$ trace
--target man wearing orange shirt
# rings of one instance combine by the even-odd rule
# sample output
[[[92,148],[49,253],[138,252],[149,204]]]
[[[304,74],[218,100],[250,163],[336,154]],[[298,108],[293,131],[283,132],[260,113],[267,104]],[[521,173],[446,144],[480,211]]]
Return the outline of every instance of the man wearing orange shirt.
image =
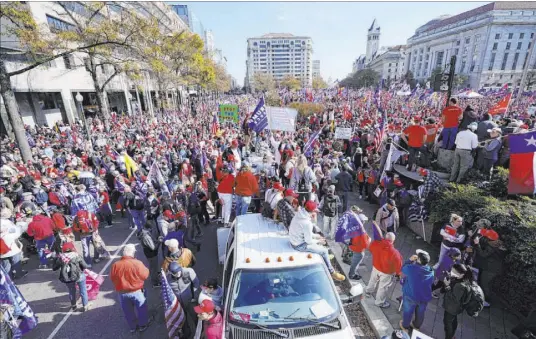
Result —
[[[427,137],[427,130],[416,121],[412,120],[410,124],[403,132],[401,138],[406,142],[408,146],[409,156],[407,169],[412,172],[415,162],[416,153],[420,152],[424,158],[425,163],[427,163],[428,154],[424,147]]]
[[[459,122],[463,114],[461,108],[456,105],[458,101],[454,98],[451,98],[449,102],[449,106],[443,109],[441,119],[442,119],[443,129],[441,134],[442,140],[442,148],[451,150],[454,149],[456,136],[457,135]]]
[[[253,195],[259,196],[259,188],[257,180],[255,176],[251,173],[250,166],[248,162],[243,162],[240,170],[235,179],[235,194],[237,197],[236,212],[236,216],[238,216],[246,214],[250,204]]]

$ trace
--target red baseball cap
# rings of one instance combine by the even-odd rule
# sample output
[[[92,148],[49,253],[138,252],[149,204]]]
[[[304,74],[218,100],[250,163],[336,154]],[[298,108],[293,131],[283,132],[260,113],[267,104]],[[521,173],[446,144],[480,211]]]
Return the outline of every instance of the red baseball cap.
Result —
[[[169,210],[167,210],[163,212],[163,215],[164,217],[172,219],[173,217],[173,213]]]
[[[296,193],[295,193],[293,189],[286,189],[284,193],[285,197],[290,196],[296,198],[300,196]]]
[[[235,138],[235,140],[232,140],[232,146],[237,147],[238,146],[238,142]]]
[[[214,304],[211,300],[207,299],[204,299],[199,305],[194,307],[194,311],[198,314],[203,313],[208,313],[213,312],[215,308]]]
[[[492,241],[497,241],[499,238],[499,236],[497,232],[493,230],[482,228],[480,232],[482,235]]]
[[[75,249],[74,243],[70,242],[67,242],[63,244],[61,250],[62,248],[62,252],[73,251],[71,252],[76,252],[76,247]]]
[[[273,184],[273,188],[278,190],[283,191],[284,189],[284,187],[280,184],[282,183],[276,182]]]
[[[309,212],[311,212],[318,211],[316,202],[310,200],[305,203],[304,208]]]

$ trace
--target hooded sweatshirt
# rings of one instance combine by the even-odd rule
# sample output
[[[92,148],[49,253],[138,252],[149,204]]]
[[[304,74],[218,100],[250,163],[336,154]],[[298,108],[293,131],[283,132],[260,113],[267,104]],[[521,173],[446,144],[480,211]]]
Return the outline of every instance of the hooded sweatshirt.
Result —
[[[289,237],[290,241],[293,246],[298,246],[304,243],[309,245],[316,244],[320,236],[313,233],[313,229],[314,225],[311,219],[311,215],[304,208],[300,208],[292,220],[289,227]]]
[[[434,281],[434,273],[432,268],[427,265],[421,265],[407,260],[402,268],[402,273],[406,276],[403,286],[403,295],[408,297],[414,301],[419,302],[429,302],[432,298],[432,285]]]
[[[46,216],[42,215],[37,215],[33,217],[32,222],[29,223],[27,233],[30,236],[35,238],[35,240],[42,240],[54,235],[54,223],[52,219]]]
[[[396,250],[391,242],[385,239],[376,240],[371,243],[369,250],[372,254],[373,260],[373,267],[379,271],[385,274],[400,274],[402,265],[402,258],[398,250]]]

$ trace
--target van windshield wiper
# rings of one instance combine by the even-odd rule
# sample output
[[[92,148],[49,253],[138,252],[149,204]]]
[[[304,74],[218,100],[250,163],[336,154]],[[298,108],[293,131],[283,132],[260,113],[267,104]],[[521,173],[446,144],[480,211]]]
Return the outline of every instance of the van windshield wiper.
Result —
[[[282,338],[289,338],[289,334],[277,331],[278,330],[268,328],[264,326],[257,324],[252,324],[258,329],[275,334]]]
[[[329,327],[336,329],[340,329],[341,327],[338,325],[331,323],[323,321],[318,321],[320,320],[310,318],[302,317],[287,317],[282,319],[298,320],[302,320],[307,321],[321,325]]]

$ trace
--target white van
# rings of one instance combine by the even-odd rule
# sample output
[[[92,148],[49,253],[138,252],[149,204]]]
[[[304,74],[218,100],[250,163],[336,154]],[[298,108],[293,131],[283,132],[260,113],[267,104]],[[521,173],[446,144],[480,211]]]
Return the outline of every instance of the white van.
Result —
[[[328,270],[321,257],[316,254],[296,251],[291,247],[286,228],[270,219],[263,218],[260,214],[247,214],[237,218],[229,229],[218,229],[218,241],[220,261],[224,263],[223,280],[224,295],[223,310],[223,338],[232,339],[298,338],[338,339],[355,338],[342,304]]]

